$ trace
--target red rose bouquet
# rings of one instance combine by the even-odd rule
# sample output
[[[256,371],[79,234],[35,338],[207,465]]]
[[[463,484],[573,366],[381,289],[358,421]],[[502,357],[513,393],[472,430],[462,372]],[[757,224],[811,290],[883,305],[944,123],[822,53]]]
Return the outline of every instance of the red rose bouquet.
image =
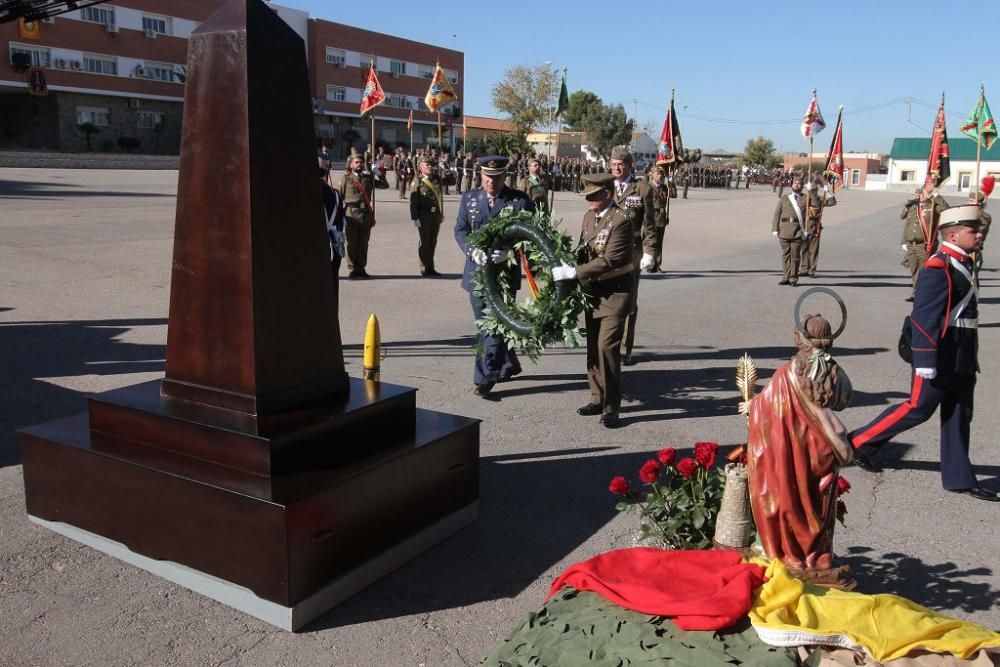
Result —
[[[640,519],[639,542],[658,545],[673,549],[703,549],[711,546],[724,486],[724,473],[714,468],[719,446],[712,442],[695,443],[693,457],[684,457],[678,460],[676,448],[666,447],[644,463],[637,474],[643,487],[632,488],[624,476],[614,477],[609,486],[610,492],[623,497],[615,508],[623,513],[638,507]]]

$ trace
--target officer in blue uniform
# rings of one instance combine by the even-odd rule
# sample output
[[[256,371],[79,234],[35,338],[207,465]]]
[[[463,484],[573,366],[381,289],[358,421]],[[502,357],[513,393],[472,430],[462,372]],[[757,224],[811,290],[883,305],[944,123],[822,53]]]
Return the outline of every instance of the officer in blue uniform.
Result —
[[[979,206],[967,205],[947,209],[940,214],[939,229],[942,243],[938,251],[929,258],[918,276],[910,318],[913,373],[910,398],[907,402],[889,407],[871,423],[851,433],[849,438],[856,449],[855,460],[862,469],[872,473],[882,471],[872,458],[877,449],[895,436],[928,420],[940,406],[941,470],[943,488],[985,501],[1000,501],[1000,495],[979,486],[969,456],[970,425],[973,413],[973,401],[978,365],[978,314],[976,273],[970,254],[982,248],[983,232]]]
[[[505,185],[509,159],[501,156],[485,156],[477,160],[482,178],[482,186],[463,193],[458,209],[455,231],[456,241],[466,257],[462,286],[469,294],[475,321],[483,317],[483,307],[481,299],[473,293],[472,275],[477,267],[492,262],[498,264],[506,263],[511,250],[494,250],[491,256],[467,243],[467,236],[505,210],[522,211],[533,211],[534,207],[528,194]],[[479,331],[479,353],[476,358],[474,373],[474,394],[484,398],[489,396],[495,384],[507,380],[521,372],[521,367],[515,352],[508,349],[504,339]],[[520,286],[520,271],[512,268],[510,285],[515,292]]]

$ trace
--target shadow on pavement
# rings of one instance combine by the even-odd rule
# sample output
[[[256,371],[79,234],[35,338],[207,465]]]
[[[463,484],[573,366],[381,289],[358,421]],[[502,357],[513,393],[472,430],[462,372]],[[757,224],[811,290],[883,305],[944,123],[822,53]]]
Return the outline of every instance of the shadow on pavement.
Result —
[[[56,386],[45,379],[95,375],[110,375],[143,372],[163,372],[165,346],[125,343],[114,339],[137,327],[167,324],[165,318],[35,322],[14,322],[0,324],[0,398],[0,468],[21,463],[15,431],[30,425],[86,411],[86,393]]]
[[[123,190],[111,191],[99,191],[80,189],[69,189],[77,186],[65,184],[57,184],[0,180],[0,199],[52,199],[68,197],[149,197],[172,198],[177,196],[173,193],[159,193],[139,192]]]
[[[890,593],[905,597],[921,605],[944,612],[955,610],[966,612],[988,611],[1000,604],[1000,591],[992,590],[989,584],[966,581],[969,577],[988,577],[994,573],[991,569],[983,567],[967,569],[961,569],[954,563],[929,564],[909,555],[893,552],[876,556],[873,549],[865,547],[852,547],[847,555],[842,556],[841,560],[850,566],[854,578],[859,582],[858,590],[867,593]]]
[[[617,453],[616,447],[596,447],[488,457],[481,459],[480,516],[477,522],[365,590],[311,624],[304,632],[314,632],[375,620],[469,606],[481,602],[513,598],[538,579],[558,576],[560,568],[552,568],[616,517],[615,498],[607,491],[611,478],[619,474],[636,481],[637,470],[652,453]]]

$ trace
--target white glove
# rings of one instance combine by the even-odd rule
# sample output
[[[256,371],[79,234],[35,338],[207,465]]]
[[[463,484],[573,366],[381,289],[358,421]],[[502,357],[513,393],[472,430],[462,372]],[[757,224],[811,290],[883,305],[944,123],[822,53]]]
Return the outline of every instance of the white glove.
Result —
[[[907,244],[901,244],[901,248],[904,252],[908,251],[908,248]]]
[[[480,266],[484,266],[489,262],[489,257],[483,249],[476,248],[471,251],[470,257],[474,263]]]
[[[778,232],[776,231],[772,231],[771,235],[776,238],[778,237]]]
[[[412,222],[417,230],[421,228],[421,224],[419,220],[420,219],[413,219]]]
[[[915,374],[923,379],[932,380],[936,377],[937,373],[936,368],[915,368]]]
[[[644,253],[642,258],[640,262],[640,270],[648,270],[653,268],[655,264],[655,258],[652,254]]]
[[[502,264],[507,262],[510,256],[511,252],[508,250],[494,250],[490,256],[490,260],[495,264]]]
[[[551,269],[552,276],[555,281],[576,280],[576,268],[563,262],[558,266],[556,266]]]
[[[829,186],[825,184],[823,188],[824,198],[829,198],[831,191]]]

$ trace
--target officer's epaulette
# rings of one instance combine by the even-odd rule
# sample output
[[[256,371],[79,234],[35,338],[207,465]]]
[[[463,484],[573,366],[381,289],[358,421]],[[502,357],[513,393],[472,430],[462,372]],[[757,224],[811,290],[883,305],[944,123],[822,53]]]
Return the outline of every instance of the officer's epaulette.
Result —
[[[925,268],[943,269],[947,267],[947,264],[944,258],[939,255],[934,255],[925,262]]]

